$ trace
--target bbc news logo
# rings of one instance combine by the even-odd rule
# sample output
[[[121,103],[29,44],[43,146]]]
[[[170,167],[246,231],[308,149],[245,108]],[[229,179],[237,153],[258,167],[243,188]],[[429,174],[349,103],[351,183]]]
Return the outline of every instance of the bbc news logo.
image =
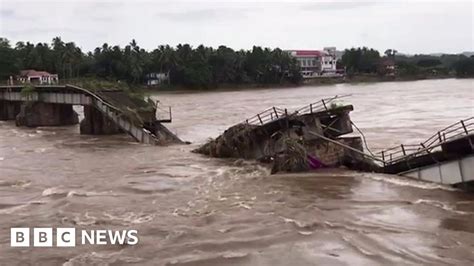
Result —
[[[10,237],[11,243],[11,247],[31,247],[31,243],[33,247],[53,247],[53,243],[57,247],[75,247],[77,243],[76,240],[76,228],[56,228],[54,231],[53,228],[11,228],[11,233]],[[120,230],[116,231],[112,230],[80,230],[80,242],[78,241],[81,245],[135,245],[139,243],[138,230]]]

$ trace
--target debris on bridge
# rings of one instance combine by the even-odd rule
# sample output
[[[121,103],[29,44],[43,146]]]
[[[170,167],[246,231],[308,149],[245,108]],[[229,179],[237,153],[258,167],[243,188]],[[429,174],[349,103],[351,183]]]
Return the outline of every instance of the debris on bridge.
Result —
[[[79,118],[71,106],[76,105],[84,105],[84,118],[80,123],[80,134],[91,134],[95,135],[106,134],[127,133],[139,142],[153,144],[183,143],[180,139],[162,124],[171,122],[171,107],[164,108],[150,100],[146,100],[142,97],[137,97],[120,89],[89,89],[71,85],[38,85],[34,86],[29,85],[11,86],[0,86],[0,120],[15,120],[17,125],[33,127],[40,126],[53,126],[77,124]],[[168,116],[159,120],[156,116],[156,112],[166,112]]]
[[[292,172],[324,167],[335,167],[343,165],[353,169],[376,171],[379,167],[364,155],[361,137],[340,137],[353,132],[352,125],[349,114],[353,109],[352,105],[337,104],[337,100],[343,97],[336,96],[313,103],[294,111],[274,107],[270,108],[255,116],[229,128],[221,135],[198,148],[195,152],[214,157],[254,159],[273,164],[271,172]]]

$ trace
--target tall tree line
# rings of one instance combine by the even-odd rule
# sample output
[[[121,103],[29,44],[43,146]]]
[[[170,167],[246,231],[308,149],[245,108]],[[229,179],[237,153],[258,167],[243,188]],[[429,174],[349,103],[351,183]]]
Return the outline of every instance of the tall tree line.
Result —
[[[420,77],[436,74],[450,75],[452,73],[459,77],[474,77],[474,56],[468,57],[462,54],[444,54],[440,56],[419,54],[411,56],[399,54],[397,50],[391,49],[387,49],[382,57],[377,50],[371,48],[363,47],[357,48],[346,49],[339,63],[341,67],[345,67],[348,75],[369,74],[384,74],[380,67],[382,61],[388,59],[394,62],[396,66],[398,76]]]
[[[59,37],[55,37],[50,44],[46,43],[33,44],[29,42],[19,42],[13,45],[5,38],[0,38],[0,78],[5,81],[10,76],[16,76],[19,70],[26,69],[42,70],[59,74],[60,79],[89,78],[99,78],[114,81],[121,81],[138,84],[144,82],[146,73],[161,72],[170,73],[170,84],[191,87],[214,87],[223,84],[276,84],[286,82],[298,83],[301,79],[297,61],[284,51],[278,48],[272,49],[255,46],[250,50],[241,50],[237,51],[225,46],[220,46],[216,49],[201,45],[195,48],[187,44],[180,44],[174,48],[168,45],[162,45],[151,51],[147,51],[141,47],[133,40],[123,48],[117,45],[111,46],[106,43],[85,54],[74,42],[65,42]]]

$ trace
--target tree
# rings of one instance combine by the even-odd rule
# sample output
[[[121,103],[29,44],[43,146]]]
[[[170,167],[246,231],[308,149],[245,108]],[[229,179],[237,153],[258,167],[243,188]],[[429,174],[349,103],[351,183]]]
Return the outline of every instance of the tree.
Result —
[[[377,73],[377,65],[380,59],[380,55],[378,51],[374,49],[369,49],[366,47],[361,48],[351,48],[350,50],[346,49],[342,57],[342,63],[347,69],[350,74],[355,73]]]
[[[388,49],[383,53],[388,57],[394,58],[395,56],[398,52],[397,50],[393,49]]]
[[[142,80],[144,73],[143,73],[145,65],[145,61],[144,57],[146,56],[146,52],[138,46],[134,38],[130,44],[129,48],[126,48],[129,54],[127,55],[129,71],[131,78],[132,83],[137,83]]]
[[[11,76],[15,75],[18,70],[16,63],[16,57],[14,51],[11,47],[8,40],[4,38],[0,38],[0,59],[1,57],[0,64],[0,78],[1,80],[5,80],[9,78]]]
[[[433,59],[430,58],[426,59],[420,59],[416,64],[421,67],[426,67],[426,68],[430,67],[434,67],[442,64],[440,60],[438,59]]]
[[[474,56],[472,56],[468,58],[466,57],[464,57],[454,64],[454,68],[458,77],[474,77]]]

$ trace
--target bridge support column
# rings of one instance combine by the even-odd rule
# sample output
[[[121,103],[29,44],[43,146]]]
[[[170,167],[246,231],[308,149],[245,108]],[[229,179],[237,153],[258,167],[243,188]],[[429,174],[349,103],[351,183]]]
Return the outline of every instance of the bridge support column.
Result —
[[[10,101],[0,100],[0,120],[4,121],[7,120],[14,120],[16,119],[16,115],[20,112],[21,106],[22,103],[18,101]]]
[[[105,116],[93,106],[84,106],[84,118],[80,124],[80,134],[101,135],[108,135],[122,133],[122,131],[115,123]]]
[[[46,103],[38,102],[23,102],[21,106],[21,110],[16,117],[16,122],[17,126],[25,126],[29,127],[44,126],[52,126],[73,125],[78,123],[78,115],[73,109],[73,105],[59,104]]]

